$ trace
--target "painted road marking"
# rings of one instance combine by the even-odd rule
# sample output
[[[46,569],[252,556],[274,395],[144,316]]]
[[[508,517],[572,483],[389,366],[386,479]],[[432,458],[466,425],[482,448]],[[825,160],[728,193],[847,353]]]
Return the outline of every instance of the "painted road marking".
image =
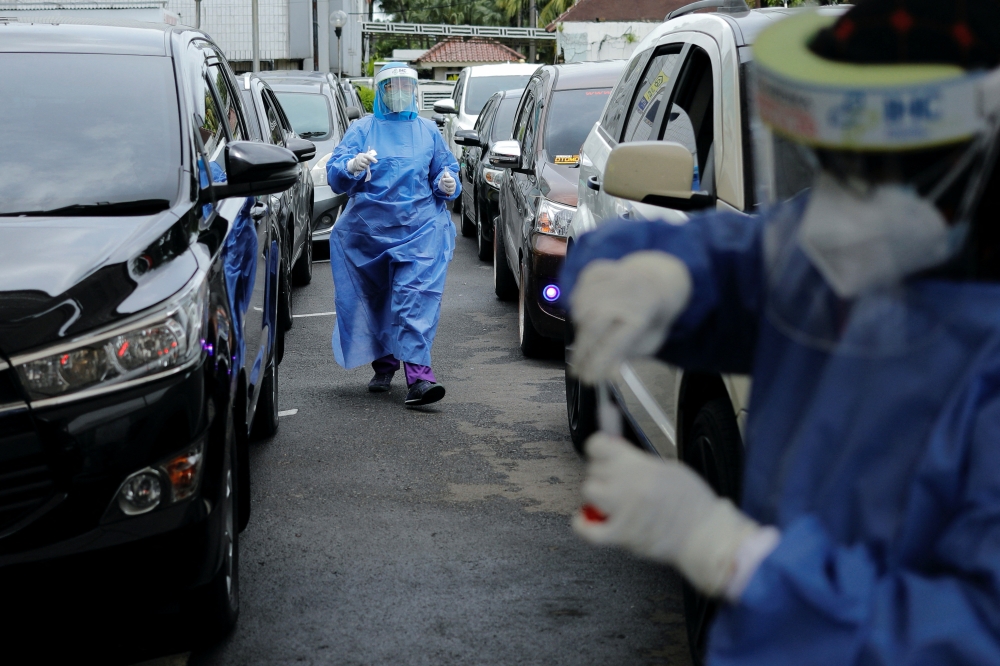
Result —
[[[336,311],[327,312],[304,314],[294,314],[293,317],[296,318],[319,317],[322,316],[331,316],[336,315]]]
[[[290,409],[288,410],[283,410],[278,412],[278,416],[281,417],[289,416],[297,414],[298,410],[296,409]]]

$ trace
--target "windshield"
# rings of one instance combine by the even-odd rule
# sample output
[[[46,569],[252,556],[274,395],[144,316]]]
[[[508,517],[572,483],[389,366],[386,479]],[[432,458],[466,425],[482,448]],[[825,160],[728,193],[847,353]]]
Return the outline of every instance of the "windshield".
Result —
[[[581,147],[594,124],[598,119],[611,92],[610,88],[555,91],[553,95],[547,114],[544,148],[548,161],[557,164],[578,164]]]
[[[522,75],[513,75],[485,77],[471,77],[468,82],[464,105],[464,112],[469,115],[478,116],[484,106],[491,96],[497,92],[505,90],[523,88],[531,77],[530,72]]]
[[[501,102],[495,116],[494,122],[492,127],[491,134],[493,140],[507,140],[512,138],[513,120],[521,95],[506,96]]]
[[[326,96],[316,93],[295,93],[274,91],[293,129],[301,138],[310,139],[319,139],[326,138],[331,133],[331,115],[329,102]]]
[[[109,214],[140,214],[165,209],[176,199],[180,183],[181,140],[174,74],[170,58],[126,55],[0,53],[0,173],[0,213],[49,211],[69,207],[107,206]],[[146,206],[119,206],[144,201]]]

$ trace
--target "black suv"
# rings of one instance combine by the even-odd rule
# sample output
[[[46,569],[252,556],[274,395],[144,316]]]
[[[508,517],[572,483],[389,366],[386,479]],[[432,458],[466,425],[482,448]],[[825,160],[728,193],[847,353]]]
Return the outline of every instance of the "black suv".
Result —
[[[0,571],[5,581],[30,579],[44,562],[47,573],[73,571],[103,594],[118,582],[133,590],[154,585],[159,599],[189,599],[184,606],[201,615],[198,631],[224,631],[234,624],[239,608],[239,533],[249,518],[248,434],[252,427],[264,436],[276,430],[278,380],[274,356],[281,235],[253,197],[284,191],[299,178],[299,158],[287,148],[248,141],[246,116],[234,76],[220,50],[201,32],[155,24],[102,25],[0,22],[0,352]]]
[[[283,358],[285,333],[293,324],[292,286],[308,285],[312,278],[312,237],[313,181],[306,164],[301,164],[298,182],[286,191],[258,198],[258,203],[266,205],[272,224],[282,229],[282,268],[279,279],[279,301],[278,336],[275,351],[279,364]],[[289,148],[307,161],[315,157],[315,145],[298,137],[269,85],[257,76],[247,73],[238,78],[245,105],[251,136],[256,140]]]

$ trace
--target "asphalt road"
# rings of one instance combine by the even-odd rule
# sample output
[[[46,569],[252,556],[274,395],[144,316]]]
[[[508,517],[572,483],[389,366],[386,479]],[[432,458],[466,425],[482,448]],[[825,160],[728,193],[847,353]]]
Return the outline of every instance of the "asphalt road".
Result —
[[[152,659],[158,665],[206,664],[469,665],[543,664],[548,665],[688,664],[679,581],[674,574],[616,551],[591,548],[573,535],[568,518],[579,505],[583,465],[574,453],[567,433],[562,360],[524,360],[517,346],[516,304],[501,303],[493,296],[491,267],[475,258],[473,242],[460,237],[449,275],[434,353],[434,370],[449,392],[442,402],[418,411],[404,409],[405,381],[399,372],[389,394],[368,394],[369,367],[346,371],[334,363],[330,343],[334,291],[328,263],[316,263],[312,284],[294,292],[295,320],[280,369],[280,428],[275,438],[251,444],[252,516],[241,542],[242,613],[235,632],[220,644],[191,652],[182,624],[169,628],[160,621],[132,636],[133,647],[106,659],[126,663]],[[80,643],[77,656],[99,656],[108,645],[107,635]]]

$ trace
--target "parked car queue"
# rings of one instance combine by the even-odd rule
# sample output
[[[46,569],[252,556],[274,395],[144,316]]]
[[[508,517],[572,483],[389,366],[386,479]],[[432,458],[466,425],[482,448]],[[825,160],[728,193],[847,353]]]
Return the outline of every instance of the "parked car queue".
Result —
[[[151,589],[150,572],[156,572],[155,588],[187,599],[180,607],[195,631],[212,637],[229,631],[239,614],[239,534],[250,521],[248,441],[276,433],[282,335],[291,323],[291,282],[307,283],[311,273],[311,215],[314,189],[309,167],[317,146],[296,134],[278,88],[258,76],[235,77],[221,50],[202,31],[151,23],[97,25],[60,18],[60,24],[0,22],[0,145],[0,235],[0,520],[0,575],[6,583],[29,579],[37,568],[55,560],[71,582],[104,596],[111,590]]]

